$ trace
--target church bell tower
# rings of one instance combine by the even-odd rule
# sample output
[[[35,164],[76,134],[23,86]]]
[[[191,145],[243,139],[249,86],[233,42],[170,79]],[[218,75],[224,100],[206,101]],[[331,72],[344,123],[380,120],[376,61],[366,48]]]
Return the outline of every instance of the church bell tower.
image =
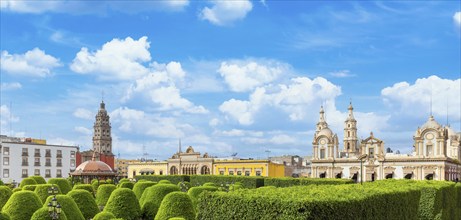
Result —
[[[345,127],[344,128],[344,137],[343,141],[344,147],[344,152],[348,153],[349,154],[353,154],[357,153],[357,140],[358,142],[357,133],[357,122],[353,114],[353,107],[351,102],[348,108],[348,116],[345,122],[344,123]]]
[[[112,155],[112,148],[111,127],[109,119],[111,119],[110,118],[105,108],[105,104],[103,101],[100,103],[100,107],[98,112],[96,116],[96,120],[94,124],[93,148],[93,152],[94,150],[100,154],[108,155]]]

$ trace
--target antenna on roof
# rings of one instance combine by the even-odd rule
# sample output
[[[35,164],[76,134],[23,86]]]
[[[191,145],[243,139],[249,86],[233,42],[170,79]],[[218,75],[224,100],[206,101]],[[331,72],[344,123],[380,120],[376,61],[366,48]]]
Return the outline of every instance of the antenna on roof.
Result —
[[[178,153],[181,153],[181,140],[179,137],[179,143],[178,148],[179,146]]]

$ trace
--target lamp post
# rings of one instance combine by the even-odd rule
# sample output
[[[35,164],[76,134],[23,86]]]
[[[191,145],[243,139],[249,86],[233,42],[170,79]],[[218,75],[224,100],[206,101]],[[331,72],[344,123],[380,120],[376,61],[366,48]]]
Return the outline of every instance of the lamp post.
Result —
[[[49,188],[48,189],[48,193],[49,195],[53,195],[52,201],[47,204],[48,208],[49,216],[50,216],[52,220],[58,220],[61,213],[61,206],[58,202],[55,195],[59,193],[58,188],[57,188],[53,186]]]
[[[360,181],[362,185],[363,183],[363,159],[367,157],[369,155],[365,154],[363,154],[359,156],[358,159],[359,159],[361,163],[360,164],[360,170],[361,168],[360,175]]]

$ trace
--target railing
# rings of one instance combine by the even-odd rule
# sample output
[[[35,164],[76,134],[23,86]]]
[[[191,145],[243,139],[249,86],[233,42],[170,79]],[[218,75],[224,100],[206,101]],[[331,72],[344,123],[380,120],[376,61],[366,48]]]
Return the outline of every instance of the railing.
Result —
[[[22,166],[28,166],[28,162],[27,161],[23,161],[22,164]]]
[[[45,166],[51,166],[51,163],[50,162],[46,162]]]
[[[56,177],[62,177],[62,174],[57,174]]]
[[[56,167],[57,166],[58,167],[62,167],[62,163],[57,163]]]
[[[35,153],[34,156],[37,157],[41,157],[40,153]]]
[[[28,156],[28,152],[22,152],[22,156]]]
[[[49,152],[48,151],[45,155],[45,157],[51,157],[51,153]]]
[[[45,174],[46,179],[47,178],[50,178],[51,176],[51,174]]]
[[[22,174],[22,178],[27,178],[29,176],[26,174]]]
[[[62,154],[57,154],[56,158],[62,158]]]
[[[40,166],[40,162],[36,162],[35,161],[34,166]]]

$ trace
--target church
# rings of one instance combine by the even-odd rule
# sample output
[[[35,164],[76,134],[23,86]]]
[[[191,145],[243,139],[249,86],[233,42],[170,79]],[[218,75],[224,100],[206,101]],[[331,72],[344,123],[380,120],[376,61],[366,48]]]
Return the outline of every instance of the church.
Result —
[[[417,128],[413,137],[414,142],[412,154],[396,154],[386,151],[384,142],[378,138],[371,131],[369,137],[360,141],[357,136],[357,121],[354,117],[352,103],[349,104],[348,111],[348,116],[344,123],[344,128],[343,149],[339,150],[339,143],[338,136],[329,128],[325,118],[325,113],[323,107],[320,108],[320,114],[312,144],[313,148],[312,167],[312,171],[311,176],[317,178],[340,178],[351,179],[356,182],[371,181],[394,178],[395,179],[405,179],[422,180],[427,179],[456,181],[461,179],[461,133],[456,133],[449,125],[443,126],[436,121],[431,114],[427,121],[422,126]]]

